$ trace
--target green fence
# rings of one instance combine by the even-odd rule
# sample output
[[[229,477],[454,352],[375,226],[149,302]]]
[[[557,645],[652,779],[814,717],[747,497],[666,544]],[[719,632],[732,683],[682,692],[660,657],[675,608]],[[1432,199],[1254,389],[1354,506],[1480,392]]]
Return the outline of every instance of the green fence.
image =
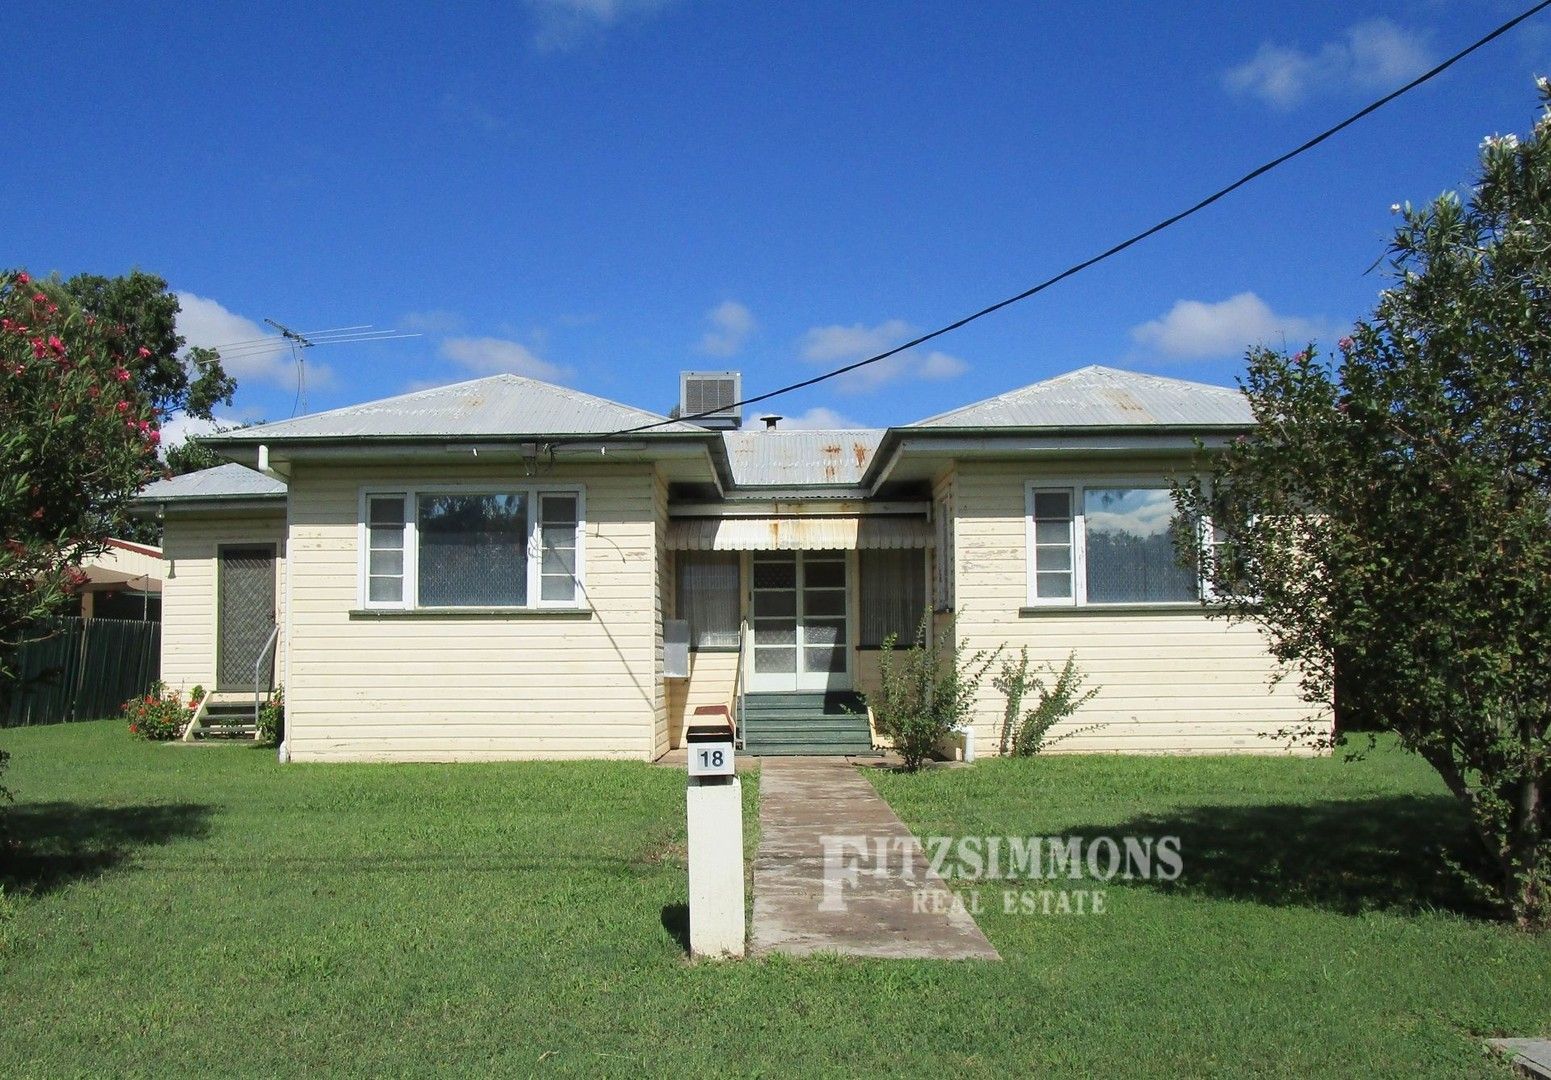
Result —
[[[94,719],[116,715],[126,699],[146,692],[159,675],[160,622],[105,619],[60,618],[40,625],[38,639],[23,646],[17,659],[21,685],[0,706],[0,728]]]

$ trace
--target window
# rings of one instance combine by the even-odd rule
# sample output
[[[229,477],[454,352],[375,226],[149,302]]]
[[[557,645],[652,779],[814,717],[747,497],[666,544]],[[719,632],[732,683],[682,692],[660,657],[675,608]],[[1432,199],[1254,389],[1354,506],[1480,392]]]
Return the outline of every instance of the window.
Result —
[[[860,587],[860,623],[859,644],[863,647],[879,647],[891,633],[899,646],[906,647],[913,642],[921,623],[926,603],[925,554],[922,550],[883,550],[865,549],[858,552]]]
[[[575,605],[581,602],[582,492],[523,487],[498,490],[444,488],[405,492],[368,492],[363,496],[362,605],[369,608],[514,608]]]
[[[405,541],[406,521],[404,494],[371,497],[367,501],[367,598],[369,602],[399,604],[404,600]]]
[[[676,573],[678,618],[689,621],[691,649],[738,647],[740,634],[740,556],[738,552],[684,551],[678,554]]]
[[[1131,485],[1046,487],[1030,484],[1028,494],[1030,566],[1029,599],[1032,606],[1178,603],[1198,600],[1202,591],[1197,573],[1179,563],[1171,535],[1176,514],[1171,492],[1166,486]]]

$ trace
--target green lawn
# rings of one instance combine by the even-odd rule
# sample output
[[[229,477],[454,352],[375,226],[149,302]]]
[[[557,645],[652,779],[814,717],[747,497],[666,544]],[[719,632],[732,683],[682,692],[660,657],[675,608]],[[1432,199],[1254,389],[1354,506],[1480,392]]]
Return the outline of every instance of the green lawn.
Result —
[[[981,923],[1005,960],[995,965],[823,960],[688,965],[683,958],[683,774],[633,763],[279,767],[268,750],[142,745],[105,722],[0,732],[0,746],[14,752],[12,827],[31,842],[4,870],[10,899],[0,902],[0,1073],[8,1077],[94,1075],[388,1075],[953,1073],[1043,1074],[1508,1075],[1479,1049],[1484,1036],[1551,1032],[1551,944],[1479,919],[1416,843],[1452,843],[1458,820],[1425,770],[1392,753],[1354,764],[1336,760],[1052,758],[875,779],[917,832],[970,835],[1132,832],[1182,835],[1185,875],[1174,887],[1113,884],[1103,917],[984,915]]]

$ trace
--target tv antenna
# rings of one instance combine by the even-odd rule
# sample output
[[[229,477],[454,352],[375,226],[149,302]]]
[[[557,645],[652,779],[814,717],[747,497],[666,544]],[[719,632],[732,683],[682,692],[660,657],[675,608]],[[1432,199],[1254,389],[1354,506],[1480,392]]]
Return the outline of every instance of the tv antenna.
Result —
[[[409,333],[392,330],[376,330],[369,324],[312,331],[297,331],[268,317],[264,321],[279,333],[217,346],[216,350],[222,358],[256,357],[273,354],[289,347],[297,372],[297,388],[291,416],[306,411],[305,350],[321,346],[361,343],[420,337],[420,333]]]

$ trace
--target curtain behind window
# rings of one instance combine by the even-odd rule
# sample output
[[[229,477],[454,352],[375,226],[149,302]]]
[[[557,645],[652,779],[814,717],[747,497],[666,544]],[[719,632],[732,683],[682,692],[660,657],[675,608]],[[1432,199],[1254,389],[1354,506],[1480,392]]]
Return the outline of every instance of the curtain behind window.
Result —
[[[740,631],[739,574],[740,561],[739,552],[685,551],[679,553],[677,565],[677,617],[689,621],[691,648],[738,647]]]
[[[926,606],[925,553],[921,549],[891,550],[864,549],[859,552],[860,590],[860,624],[859,643],[864,647],[880,647],[887,635],[896,634],[896,644],[905,648],[913,642]]]

